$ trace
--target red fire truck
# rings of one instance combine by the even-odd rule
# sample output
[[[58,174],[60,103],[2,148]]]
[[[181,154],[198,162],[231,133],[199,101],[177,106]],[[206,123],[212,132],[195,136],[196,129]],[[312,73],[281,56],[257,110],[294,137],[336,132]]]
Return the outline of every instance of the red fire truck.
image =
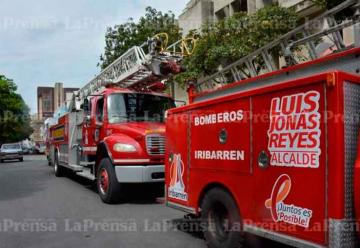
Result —
[[[180,41],[167,48],[167,35],[159,34],[145,44],[139,47],[133,47],[100,73],[97,77],[73,95],[73,99],[69,106],[69,113],[59,118],[57,124],[50,127],[50,137],[49,159],[54,168],[56,176],[61,176],[66,168],[72,170],[77,174],[92,180],[96,180],[99,194],[104,203],[114,203],[125,196],[129,184],[146,184],[150,195],[163,194],[164,176],[165,129],[164,114],[167,109],[174,107],[174,100],[168,96],[157,92],[163,90],[163,81],[168,75],[180,72],[180,62],[183,55],[182,51],[190,52],[192,50],[186,45],[194,41],[188,39]]]
[[[185,211],[195,218],[200,217],[204,235],[209,247],[224,248],[241,247],[246,232],[297,247],[358,247],[356,241],[359,224],[355,220],[360,218],[360,147],[359,143],[360,111],[360,55],[359,2],[349,0],[329,11],[215,74],[189,87],[190,105],[169,110],[166,122],[166,202],[168,206]],[[334,21],[334,15],[355,7],[354,17],[340,23]],[[318,44],[332,41],[331,47],[335,52],[322,58]],[[273,49],[278,46],[282,54],[282,59],[287,65],[277,70]],[[346,44],[343,38],[343,29],[355,30],[354,44]],[[321,31],[310,28],[317,23],[327,23],[327,28]],[[307,61],[297,59],[300,52]]]

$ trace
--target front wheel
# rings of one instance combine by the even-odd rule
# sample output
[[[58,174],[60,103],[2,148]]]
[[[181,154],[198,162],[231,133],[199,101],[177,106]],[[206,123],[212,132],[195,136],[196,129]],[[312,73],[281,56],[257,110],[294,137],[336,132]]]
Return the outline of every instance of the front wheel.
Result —
[[[64,173],[65,168],[60,165],[58,159],[58,155],[56,152],[54,162],[54,172],[56,177],[61,177],[65,174]]]
[[[100,197],[103,202],[109,204],[113,204],[119,202],[123,197],[124,196],[123,187],[117,180],[114,166],[108,158],[105,158],[101,160],[97,174],[97,186],[98,192]]]
[[[203,230],[205,238],[209,248],[238,248],[243,246],[243,237],[241,225],[241,221],[238,207],[232,196],[226,191],[220,188],[216,188],[209,191],[204,198],[201,205],[202,212],[201,213],[201,218],[204,230]]]

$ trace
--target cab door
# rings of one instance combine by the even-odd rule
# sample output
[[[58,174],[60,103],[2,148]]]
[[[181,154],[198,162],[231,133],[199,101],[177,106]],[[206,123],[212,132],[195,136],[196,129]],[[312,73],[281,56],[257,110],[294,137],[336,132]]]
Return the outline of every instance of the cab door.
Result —
[[[85,153],[88,154],[96,154],[96,149],[101,139],[101,135],[103,131],[104,119],[104,112],[105,106],[103,97],[94,97],[91,99],[90,106],[90,120],[88,123],[85,119],[84,123],[85,122],[83,130],[83,140],[84,144],[83,148]]]
[[[255,199],[254,206],[255,222],[261,229],[272,231],[275,236],[280,233],[322,244],[326,242],[325,238],[326,196],[326,131],[324,123],[325,113],[325,88],[323,82],[284,90],[275,91],[255,96],[252,102],[253,106],[253,162],[255,186]]]

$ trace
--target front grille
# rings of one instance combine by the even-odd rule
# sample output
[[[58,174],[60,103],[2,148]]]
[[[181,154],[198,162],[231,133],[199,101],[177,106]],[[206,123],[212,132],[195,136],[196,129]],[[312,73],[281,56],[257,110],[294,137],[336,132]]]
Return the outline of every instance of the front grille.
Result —
[[[149,155],[164,155],[165,153],[165,136],[161,135],[147,135],[146,138],[146,145],[147,151]]]

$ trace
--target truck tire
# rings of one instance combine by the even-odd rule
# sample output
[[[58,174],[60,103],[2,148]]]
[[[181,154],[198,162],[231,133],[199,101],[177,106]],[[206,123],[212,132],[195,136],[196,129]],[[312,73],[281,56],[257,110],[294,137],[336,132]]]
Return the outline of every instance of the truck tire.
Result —
[[[20,158],[19,161],[22,162],[23,162],[23,158]]]
[[[238,207],[232,196],[226,191],[220,188],[215,188],[206,193],[201,204],[201,220],[205,239],[209,248],[236,248],[243,247],[243,237],[241,225],[241,220]]]
[[[54,166],[54,172],[56,177],[61,177],[65,174],[64,173],[65,168],[60,165],[58,159],[58,153],[55,153]]]
[[[123,187],[117,180],[114,166],[113,165],[109,158],[105,158],[100,161],[99,167],[97,173],[96,182],[99,196],[104,203],[111,204],[117,203],[122,199],[124,194],[123,191]]]
[[[49,156],[47,156],[48,166],[50,166],[51,168],[52,164],[51,157]]]

